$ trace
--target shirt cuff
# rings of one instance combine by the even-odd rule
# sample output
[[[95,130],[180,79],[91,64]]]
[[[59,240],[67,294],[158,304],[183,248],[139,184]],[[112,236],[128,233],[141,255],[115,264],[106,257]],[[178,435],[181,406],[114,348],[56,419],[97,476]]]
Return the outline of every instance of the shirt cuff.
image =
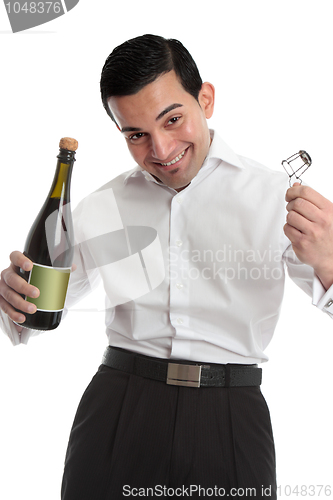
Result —
[[[333,317],[333,285],[326,291],[319,278],[315,274],[313,285],[313,298],[312,303],[317,307],[323,311],[327,313]]]
[[[1,311],[0,312],[0,326],[3,331],[8,337],[13,345],[15,346],[20,344],[21,342],[21,337],[19,333],[16,329],[15,325],[12,321],[6,314]]]
[[[27,344],[30,337],[41,332],[31,329],[23,328],[21,333],[18,332],[12,320],[4,313],[0,310],[0,328],[8,337],[13,345],[14,346],[22,344]]]

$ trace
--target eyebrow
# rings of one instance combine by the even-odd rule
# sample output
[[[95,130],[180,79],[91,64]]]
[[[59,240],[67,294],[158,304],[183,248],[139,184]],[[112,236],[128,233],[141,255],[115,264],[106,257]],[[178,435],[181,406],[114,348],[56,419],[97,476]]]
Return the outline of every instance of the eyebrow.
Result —
[[[161,118],[174,109],[184,106],[182,104],[178,103],[174,103],[167,107],[156,117],[156,121],[160,120]],[[121,131],[122,133],[127,132],[139,132],[143,129],[139,128],[133,127],[125,127],[121,129]]]
[[[138,132],[142,130],[143,129],[132,127],[125,127],[121,129],[121,133],[128,132]]]
[[[173,103],[175,104],[172,104],[166,108],[157,116],[156,121],[157,121],[163,117],[166,114],[174,109],[179,108],[177,107],[181,107],[184,105],[177,103]]]

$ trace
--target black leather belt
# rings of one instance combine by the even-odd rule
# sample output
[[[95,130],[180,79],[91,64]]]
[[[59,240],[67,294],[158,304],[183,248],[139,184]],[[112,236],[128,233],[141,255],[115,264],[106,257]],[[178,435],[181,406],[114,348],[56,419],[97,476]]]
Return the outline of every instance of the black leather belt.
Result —
[[[170,361],[166,359],[151,357],[135,353],[119,348],[108,346],[103,357],[102,364],[115,369],[140,376],[164,382],[171,385],[175,385],[191,387],[225,387],[258,386],[261,384],[262,376],[262,369],[256,365],[228,364],[223,365],[221,364],[204,363],[179,360]]]

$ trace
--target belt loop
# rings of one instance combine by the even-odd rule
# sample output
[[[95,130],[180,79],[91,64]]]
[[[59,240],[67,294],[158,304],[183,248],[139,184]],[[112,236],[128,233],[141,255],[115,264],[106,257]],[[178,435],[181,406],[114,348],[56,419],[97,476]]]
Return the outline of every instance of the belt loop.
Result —
[[[230,364],[226,364],[225,367],[225,387],[230,387]]]

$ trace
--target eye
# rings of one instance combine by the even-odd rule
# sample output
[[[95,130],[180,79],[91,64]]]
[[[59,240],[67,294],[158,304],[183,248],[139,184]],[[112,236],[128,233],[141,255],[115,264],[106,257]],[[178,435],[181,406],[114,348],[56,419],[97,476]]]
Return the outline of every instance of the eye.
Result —
[[[175,116],[177,117],[173,117],[168,120],[167,124],[173,124],[177,122],[180,118],[180,116]]]
[[[128,137],[128,141],[129,140],[132,142],[136,142],[140,140],[141,138],[141,141],[144,136],[145,138],[145,133],[138,132],[138,133],[132,135]]]

